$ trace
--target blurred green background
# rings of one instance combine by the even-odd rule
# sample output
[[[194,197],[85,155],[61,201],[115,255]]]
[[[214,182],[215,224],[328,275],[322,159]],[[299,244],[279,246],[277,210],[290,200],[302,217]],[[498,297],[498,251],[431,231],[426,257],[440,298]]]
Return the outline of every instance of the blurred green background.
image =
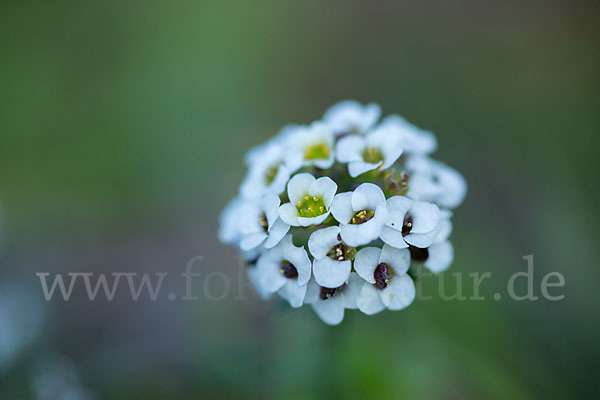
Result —
[[[335,398],[503,399],[596,398],[600,395],[598,268],[598,178],[600,59],[600,5],[595,1],[221,1],[148,1],[3,1],[0,6],[0,199],[3,249],[0,258],[0,291],[25,284],[46,315],[36,338],[0,370],[0,399],[35,398],[38,358],[55,353],[68,360],[83,386],[96,398],[328,399]],[[235,193],[244,174],[243,155],[248,148],[272,136],[286,123],[310,123],[337,101],[349,98],[382,104],[384,114],[399,113],[412,122],[437,134],[440,149],[433,155],[461,171],[469,184],[467,199],[454,215],[455,264],[443,277],[450,289],[454,272],[464,272],[463,292],[473,294],[468,273],[490,271],[494,276],[481,285],[486,301],[418,301],[402,312],[385,312],[372,318],[350,311],[341,326],[330,328],[321,323],[308,306],[296,311],[274,302],[235,299],[242,284],[234,250],[217,242],[218,213]],[[132,300],[124,290],[112,301],[88,301],[83,290],[76,288],[72,300],[44,302],[35,272],[170,272],[161,292],[184,291],[184,282],[177,278],[191,257],[204,256],[196,268],[203,276],[219,270],[232,278],[231,292],[223,301]],[[536,295],[544,274],[559,270],[566,278],[562,302],[493,300],[493,293],[506,293],[508,277],[527,266],[522,256],[534,254]],[[425,278],[425,290],[435,294],[438,278]],[[195,289],[200,294],[204,280],[198,278]],[[219,294],[219,278],[209,288]]]

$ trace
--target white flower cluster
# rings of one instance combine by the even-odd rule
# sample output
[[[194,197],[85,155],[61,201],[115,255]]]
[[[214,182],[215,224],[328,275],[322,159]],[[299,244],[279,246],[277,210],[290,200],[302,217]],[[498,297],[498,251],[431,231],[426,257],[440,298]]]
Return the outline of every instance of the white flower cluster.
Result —
[[[249,278],[261,296],[265,298],[276,292],[294,307],[310,304],[321,319],[328,324],[339,324],[343,319],[345,309],[358,309],[369,316],[386,309],[399,310],[411,304],[415,296],[415,285],[408,272],[412,262],[422,264],[435,273],[447,270],[453,259],[453,248],[448,239],[452,229],[450,211],[462,202],[466,192],[466,184],[459,172],[428,156],[438,147],[435,135],[412,125],[396,114],[379,121],[381,108],[375,104],[362,105],[353,101],[344,101],[330,108],[321,120],[306,126],[287,126],[275,137],[248,152],[245,161],[249,170],[240,188],[240,194],[223,210],[219,235],[221,241],[238,247],[247,261]]]

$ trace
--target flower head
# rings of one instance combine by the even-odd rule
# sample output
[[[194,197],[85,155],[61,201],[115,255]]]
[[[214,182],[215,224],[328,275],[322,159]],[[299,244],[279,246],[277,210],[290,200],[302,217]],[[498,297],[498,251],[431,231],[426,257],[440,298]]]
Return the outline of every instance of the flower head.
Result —
[[[275,292],[295,308],[308,303],[325,323],[335,325],[341,322],[347,309],[357,309],[369,315],[385,310],[400,310],[411,304],[415,297],[415,286],[408,272],[412,265],[421,265],[435,273],[445,271],[453,261],[454,249],[450,241],[452,210],[463,201],[466,191],[466,182],[458,172],[429,156],[437,147],[435,135],[416,127],[397,115],[389,116],[379,123],[380,109],[376,104],[363,105],[353,101],[344,101],[331,107],[321,120],[306,126],[288,124],[273,138],[249,151],[244,159],[249,169],[237,195],[225,208],[220,218],[219,239],[238,248],[246,263],[249,280],[262,298],[270,298]]]

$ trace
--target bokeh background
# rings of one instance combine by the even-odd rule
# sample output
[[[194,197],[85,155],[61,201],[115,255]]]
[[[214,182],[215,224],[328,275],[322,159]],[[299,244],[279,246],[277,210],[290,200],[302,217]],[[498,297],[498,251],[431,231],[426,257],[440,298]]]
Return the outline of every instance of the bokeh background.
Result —
[[[0,192],[2,252],[0,256],[0,382],[0,399],[177,398],[244,399],[417,398],[422,399],[597,398],[600,392],[598,228],[598,178],[600,59],[600,5],[595,1],[516,0],[498,1],[110,1],[94,2],[2,1],[0,7]],[[422,301],[401,312],[385,312],[372,318],[350,311],[340,327],[322,325],[309,307],[294,311],[279,303],[259,301],[240,278],[234,250],[217,242],[218,213],[235,193],[244,173],[244,151],[273,135],[286,123],[310,123],[337,101],[349,98],[382,104],[384,114],[397,113],[438,135],[439,149],[434,156],[461,170],[470,185],[467,199],[454,215],[456,262],[442,278],[452,289],[453,273],[492,272],[480,290],[486,301]],[[110,272],[169,273],[157,301],[134,301],[123,286],[112,301],[88,301],[82,286],[76,286],[70,301],[44,301],[36,272]],[[493,300],[493,293],[505,293],[509,276],[527,268],[522,256],[534,254],[536,295],[544,275],[555,270],[566,276],[562,302]],[[168,301],[165,293],[185,291],[180,275],[192,257],[204,257],[194,268],[204,276],[221,271],[231,278],[231,290],[222,301],[209,301],[202,287],[217,295],[225,290],[220,280],[193,280],[198,301]],[[435,294],[439,279],[427,278],[423,289]],[[472,281],[463,280],[463,293],[472,294]]]

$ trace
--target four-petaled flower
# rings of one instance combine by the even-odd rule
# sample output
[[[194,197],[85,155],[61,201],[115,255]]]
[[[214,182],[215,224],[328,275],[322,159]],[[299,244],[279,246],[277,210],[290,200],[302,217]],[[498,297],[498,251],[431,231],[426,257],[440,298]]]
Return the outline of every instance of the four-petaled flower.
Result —
[[[356,256],[354,266],[357,273],[366,281],[362,288],[356,301],[359,309],[366,314],[371,315],[379,312],[386,308],[393,310],[400,310],[411,304],[415,297],[416,291],[414,283],[407,273],[410,263],[410,253],[408,249],[397,249],[385,244],[382,249],[374,247],[367,247],[360,250]]]
[[[257,265],[261,287],[268,293],[272,293],[276,292],[290,303],[291,306],[296,308],[302,305],[306,292],[307,284],[311,276],[311,263],[305,250],[301,247],[294,246],[292,239],[292,235],[286,235],[278,245],[266,251],[257,261]]]
[[[355,247],[368,244],[378,237],[387,219],[386,199],[380,187],[371,183],[363,183],[352,192],[343,193],[336,195],[331,206],[331,212],[334,217],[340,224],[340,230],[341,238],[347,245]]]
[[[326,323],[330,325],[337,325],[344,319],[344,309],[357,309],[356,301],[364,283],[364,281],[356,272],[352,272],[345,283],[337,287],[331,288],[321,286],[313,279],[309,282],[304,302],[311,305],[319,317]]]
[[[435,240],[438,235],[441,228],[440,222],[441,216],[440,211],[437,205],[420,201],[415,201],[403,196],[393,196],[387,200],[387,208],[389,216],[382,231],[380,236],[383,242],[391,246],[398,248],[407,248],[409,245],[420,248],[425,248],[430,246]]]
[[[308,173],[302,173],[294,176],[288,183],[287,192],[290,203],[283,204],[279,208],[279,215],[284,222],[292,226],[300,226],[307,227],[313,225],[317,225],[325,221],[330,214],[330,207],[334,198],[337,189],[337,185],[333,180],[328,177],[322,177],[317,179],[312,175]]]
[[[339,162],[348,164],[348,172],[352,177],[356,177],[369,171],[380,169],[386,169],[393,165],[401,155],[403,151],[402,138],[401,134],[395,129],[380,126],[370,133],[365,136],[355,135],[351,135],[341,138],[338,142],[336,148],[336,155]]]
[[[340,102],[328,109],[324,115],[323,120],[336,135],[357,134],[363,134],[369,131],[375,124],[380,117],[381,111],[379,105],[372,103],[362,106],[359,102],[347,100]]]
[[[315,231],[310,237],[308,243],[309,252],[314,256],[313,267],[313,273],[316,281],[319,285],[330,288],[339,287],[347,280],[351,270],[352,262],[356,253],[356,248],[347,245],[342,241],[340,228],[337,226],[333,226]]]

